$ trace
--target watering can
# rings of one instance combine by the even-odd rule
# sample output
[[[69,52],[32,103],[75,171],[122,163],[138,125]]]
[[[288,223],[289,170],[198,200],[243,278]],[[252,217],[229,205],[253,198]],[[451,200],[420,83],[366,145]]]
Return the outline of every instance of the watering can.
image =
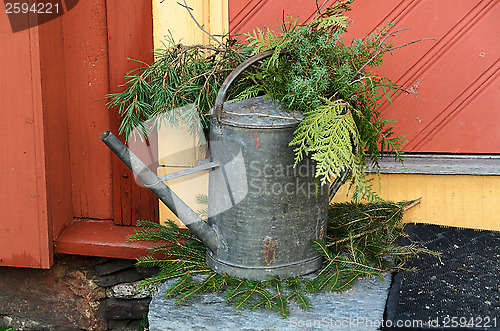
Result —
[[[209,170],[208,221],[203,220],[164,183],[165,177],[160,178],[153,172],[116,137],[109,130],[103,133],[100,138],[186,226],[189,230],[199,238],[207,248],[206,262],[215,272],[252,280],[266,280],[269,275],[283,278],[299,276],[313,272],[322,266],[322,258],[319,252],[313,248],[311,240],[324,240],[326,235],[329,189],[327,185],[320,185],[315,176],[314,162],[307,157],[294,167],[294,153],[289,144],[300,117],[284,111],[274,102],[263,96],[232,103],[224,102],[227,89],[241,72],[256,62],[272,55],[272,50],[252,57],[244,62],[231,73],[222,85],[211,113],[209,149],[209,160],[182,173],[169,175],[171,178],[201,170]]]

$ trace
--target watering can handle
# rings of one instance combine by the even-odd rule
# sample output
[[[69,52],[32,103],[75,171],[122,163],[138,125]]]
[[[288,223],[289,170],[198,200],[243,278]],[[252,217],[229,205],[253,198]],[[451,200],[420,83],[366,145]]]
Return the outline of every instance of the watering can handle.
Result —
[[[229,74],[221,86],[218,92],[215,103],[214,107],[212,108],[211,115],[216,118],[219,118],[222,112],[227,90],[232,82],[239,76],[239,74],[255,63],[261,60],[271,56],[274,52],[274,50],[270,50],[255,55],[244,61]],[[288,53],[284,49],[280,54]]]

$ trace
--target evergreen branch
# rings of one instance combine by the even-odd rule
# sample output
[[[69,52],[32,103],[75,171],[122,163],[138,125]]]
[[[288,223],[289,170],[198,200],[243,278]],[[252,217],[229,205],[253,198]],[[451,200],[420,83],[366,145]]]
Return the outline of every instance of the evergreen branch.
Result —
[[[376,229],[371,229],[371,230],[359,233],[351,237],[347,237],[339,240],[329,242],[326,246],[328,247],[340,244],[350,240],[355,239],[360,237],[364,237],[369,234],[375,232],[379,230],[380,229],[374,228]]]
[[[287,316],[289,312],[288,307],[288,303],[285,297],[283,297],[282,292],[281,283],[279,280],[276,284],[277,300],[277,306],[282,316],[285,317]]]
[[[399,29],[393,32],[389,33],[382,38],[378,44],[378,45],[373,53],[372,57],[369,58],[357,71],[354,75],[354,77],[355,77],[362,72],[364,68],[365,68],[372,63],[372,61],[378,57],[382,51],[383,50],[385,51],[382,46],[386,45],[385,42],[389,37],[394,37],[398,35],[396,34],[402,31],[408,30],[411,28],[402,28],[404,29]]]
[[[402,219],[404,212],[417,203],[419,199],[400,203],[384,202],[361,204],[347,203],[330,205],[327,232],[327,242],[312,241],[313,246],[325,257],[323,268],[312,280],[300,277],[283,280],[272,276],[269,281],[251,281],[217,274],[208,267],[204,258],[205,248],[189,231],[182,231],[172,222],[162,225],[143,221],[141,232],[152,232],[151,239],[160,244],[157,238],[163,236],[167,242],[184,243],[171,249],[169,245],[160,245],[161,249],[155,249],[173,257],[169,260],[161,260],[151,256],[140,257],[137,261],[137,265],[160,267],[160,272],[156,275],[140,282],[139,287],[154,291],[162,283],[170,279],[177,279],[166,291],[165,295],[172,298],[178,303],[194,298],[202,293],[220,291],[226,291],[225,299],[237,309],[247,308],[254,309],[262,308],[274,310],[283,317],[289,316],[288,300],[293,300],[303,309],[310,309],[310,303],[305,293],[317,292],[322,290],[341,291],[351,287],[361,277],[382,276],[382,272],[393,270],[408,270],[405,266],[406,260],[417,254],[430,254],[439,255],[424,248],[418,247],[413,243],[403,246],[396,244],[396,239],[404,234]],[[395,262],[386,261],[386,256],[391,256]],[[193,275],[199,275],[195,281]]]
[[[249,290],[245,290],[239,293],[240,294],[246,292],[247,292],[246,296],[241,300],[239,304],[235,306],[235,309],[239,309],[243,305],[251,298],[253,294],[257,292],[256,290],[257,288],[260,284],[257,282],[255,282],[255,284],[253,288]]]

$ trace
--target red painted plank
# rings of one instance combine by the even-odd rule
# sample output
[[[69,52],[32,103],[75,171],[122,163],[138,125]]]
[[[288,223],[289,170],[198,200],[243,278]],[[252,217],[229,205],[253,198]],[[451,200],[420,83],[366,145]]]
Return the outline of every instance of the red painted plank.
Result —
[[[71,225],[67,227],[57,239],[54,245],[54,252],[58,253],[82,255],[122,258],[134,259],[140,256],[144,256],[149,254],[149,250],[154,246],[150,243],[137,243],[139,242],[127,243],[126,240],[127,236],[134,233],[135,227],[119,226],[115,225],[112,221],[92,220],[75,220]]]
[[[299,22],[309,21],[314,15],[316,9],[316,5],[314,1],[276,1],[254,0],[250,1],[234,0],[230,0],[228,9],[229,11],[229,30],[231,34],[239,34],[249,32],[256,28],[262,28],[266,26],[274,30],[278,29],[278,23],[288,19],[285,15],[291,15],[295,18],[298,18]],[[326,2],[325,6],[333,5],[336,1],[330,0]],[[323,1],[317,1],[321,4]]]
[[[109,129],[109,112],[106,105],[107,101],[106,96],[109,92],[106,15],[106,1],[81,1],[70,11],[62,16],[64,35],[65,68],[69,139],[71,167],[71,177],[74,217],[101,219],[112,219],[111,166],[111,156],[106,147],[100,142],[99,137],[103,131]]]
[[[0,266],[11,266],[47,268],[52,265],[51,237],[47,203],[49,198],[46,191],[47,180],[45,171],[46,163],[45,157],[44,120],[42,104],[42,92],[40,68],[39,39],[38,28],[12,33],[7,15],[3,14],[0,18],[0,64],[0,107],[3,116],[0,122],[0,129],[2,133],[2,156],[0,160]]]
[[[56,237],[73,219],[71,191],[70,155],[68,131],[68,115],[66,97],[66,84],[64,63],[64,53],[62,19],[55,19],[38,27],[40,43],[39,43],[43,109],[44,119],[44,138],[45,142],[47,187],[49,215],[52,232],[52,237]]]
[[[500,27],[497,19],[500,14],[500,6],[491,2],[484,2],[472,9],[460,5],[463,11],[461,20],[443,21],[449,32],[438,43],[439,50],[426,61],[422,61],[425,65],[418,71],[418,75],[413,75],[415,82],[419,81],[418,96],[404,96],[397,98],[393,104],[387,107],[386,116],[397,120],[397,132],[406,136],[409,141],[404,150],[411,152],[445,152],[496,153],[500,152],[500,141],[491,144],[490,134],[486,128],[490,126],[490,117],[483,117],[475,121],[477,135],[473,137],[464,134],[471,128],[466,122],[459,131],[448,131],[450,137],[440,134],[440,141],[434,139],[432,145],[424,144],[425,140],[438,132],[443,125],[457,118],[455,114],[467,112],[476,113],[476,109],[469,106],[467,100],[475,98],[476,94],[481,93],[484,86],[491,84],[492,73],[498,70],[498,55],[500,51],[500,45],[486,40],[491,32]],[[498,117],[500,110],[496,105],[489,109],[490,116]],[[469,139],[473,139],[479,148],[472,149],[459,147],[462,143],[471,147]],[[495,97],[491,94],[482,94],[480,98],[493,98],[486,102],[494,104]],[[499,131],[500,127],[496,127],[493,132]],[[453,146],[449,143],[454,140]],[[406,61],[404,57],[399,59]]]
[[[114,93],[122,89],[118,86],[125,82],[125,76],[127,72],[140,66],[137,62],[127,60],[129,58],[151,63],[153,59],[152,6],[151,1],[121,0],[107,0],[107,13],[108,31],[110,91]],[[112,160],[113,178],[113,217],[116,224],[135,225],[138,220],[158,221],[158,199],[147,188],[141,187],[135,183],[133,174],[119,159],[113,156]],[[117,134],[120,120],[115,113],[111,113],[111,130]],[[156,168],[156,161],[151,168]]]
[[[444,122],[433,130],[420,140],[420,144],[415,147],[421,150],[430,150],[438,152],[446,152],[451,151],[455,153],[489,153],[498,150],[498,143],[500,140],[500,125],[498,121],[499,116],[498,107],[500,103],[500,95],[498,92],[498,86],[500,86],[500,70],[498,70],[499,64],[497,60],[497,69],[488,82],[478,86],[478,91],[468,98],[460,101],[456,106],[458,111]]]

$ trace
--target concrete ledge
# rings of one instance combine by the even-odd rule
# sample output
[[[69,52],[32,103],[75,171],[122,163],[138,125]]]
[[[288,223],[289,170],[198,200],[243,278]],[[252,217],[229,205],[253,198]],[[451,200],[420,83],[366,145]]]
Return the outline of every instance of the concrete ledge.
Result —
[[[290,315],[286,320],[274,312],[262,310],[235,310],[225,302],[224,296],[219,293],[205,294],[191,303],[177,304],[171,299],[163,298],[167,285],[163,285],[150,303],[148,317],[150,331],[183,330],[302,330],[378,330],[382,321],[389,287],[391,283],[391,274],[385,274],[383,282],[378,278],[363,278],[350,290],[340,293],[322,293],[309,295],[313,308],[306,312],[293,303],[290,303]]]

